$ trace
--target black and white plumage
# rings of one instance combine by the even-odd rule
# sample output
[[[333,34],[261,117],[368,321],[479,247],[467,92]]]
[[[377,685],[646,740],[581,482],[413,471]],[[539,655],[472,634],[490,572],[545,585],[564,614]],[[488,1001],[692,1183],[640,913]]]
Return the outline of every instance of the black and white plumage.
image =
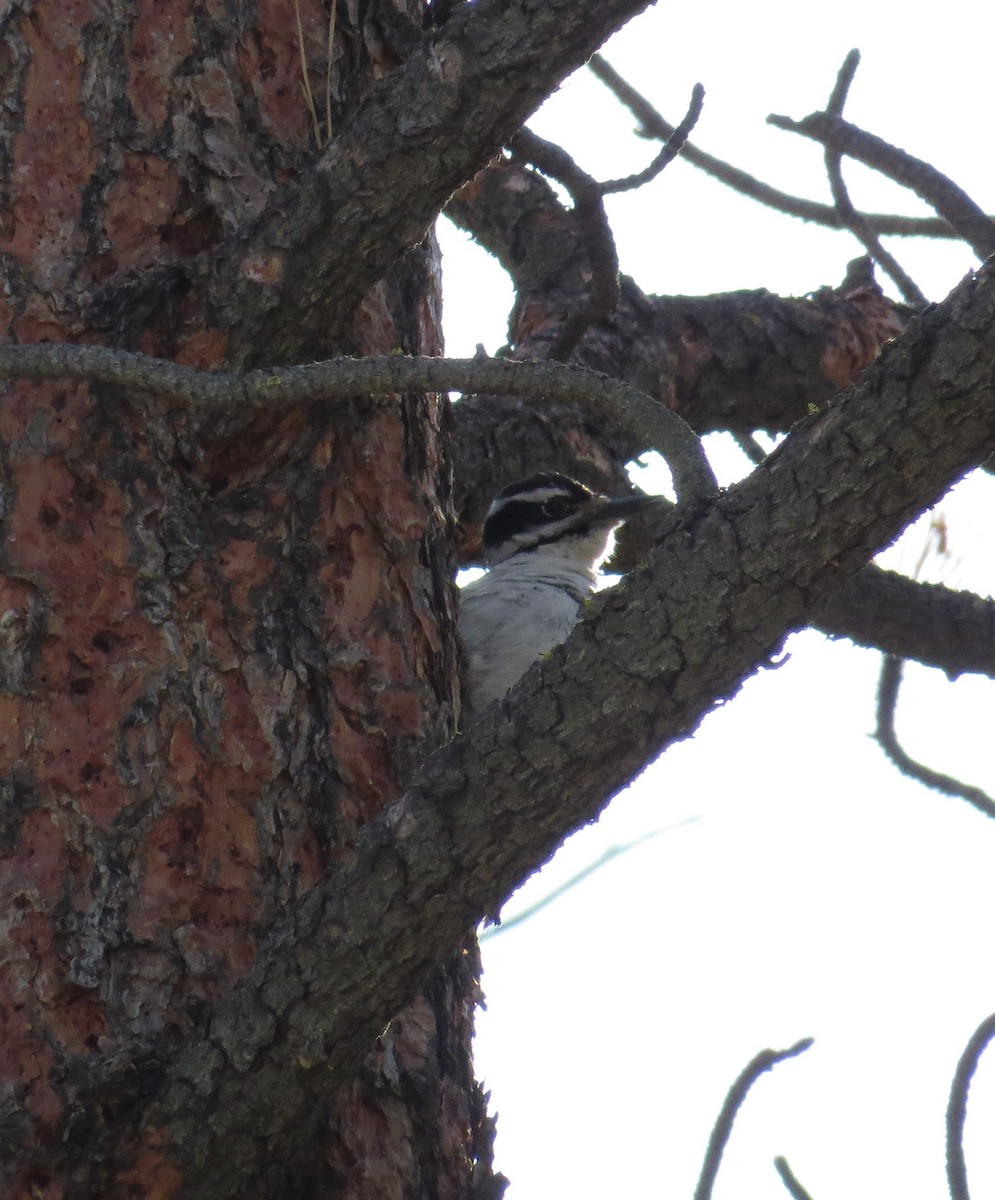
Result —
[[[459,630],[466,651],[467,667],[465,698],[470,717],[478,716],[485,706],[506,693],[539,657],[566,639],[579,616],[579,606],[595,587],[598,569],[607,555],[613,530],[622,522],[657,502],[653,497],[643,495],[614,499],[595,493],[573,479],[555,472],[534,475],[503,489],[492,502],[483,526],[482,541],[489,572],[461,589]]]

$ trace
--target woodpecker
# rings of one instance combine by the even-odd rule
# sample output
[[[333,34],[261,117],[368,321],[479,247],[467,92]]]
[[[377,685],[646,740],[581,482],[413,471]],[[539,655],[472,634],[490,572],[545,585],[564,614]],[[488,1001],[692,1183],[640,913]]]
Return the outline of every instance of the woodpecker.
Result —
[[[595,588],[598,570],[608,553],[615,527],[658,502],[657,498],[641,495],[614,499],[594,492],[575,480],[559,473],[542,473],[510,485],[495,496],[483,524],[482,543],[489,571],[460,590],[459,632],[466,650],[467,668],[465,698],[470,718],[478,716],[484,707],[507,692],[540,656],[565,640],[578,619],[580,604]]]

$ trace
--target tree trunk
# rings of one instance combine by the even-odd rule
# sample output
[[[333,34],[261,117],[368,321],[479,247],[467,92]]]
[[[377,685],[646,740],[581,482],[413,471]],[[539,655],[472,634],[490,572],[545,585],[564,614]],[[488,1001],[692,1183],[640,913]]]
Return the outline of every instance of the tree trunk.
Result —
[[[414,762],[453,733],[458,701],[447,534],[450,484],[444,404],[413,394],[389,409],[365,399],[205,429],[158,403],[108,387],[16,384],[1,409],[3,516],[0,722],[5,965],[0,980],[5,1197],[163,1197],[184,1192],[169,1150],[133,1140],[152,1063],[252,964],[261,932],[313,885],[406,780]],[[395,66],[424,17],[420,6],[336,4],[332,72],[325,74],[330,12],[316,0],[263,0],[251,8],[187,2],[101,5],[86,1],[11,6],[2,24],[4,148],[3,319],[6,341],[106,342],[209,368],[229,361],[230,334],[203,264],[305,165],[374,80]],[[388,1028],[356,1084],[313,1116],[308,1160],[285,1164],[284,1196],[459,1196],[488,1191],[490,1128],[468,1058],[478,974],[475,946],[469,945]],[[432,238],[403,256],[364,300],[347,335],[352,353],[440,353],[439,263]],[[298,20],[317,120],[303,99]]]

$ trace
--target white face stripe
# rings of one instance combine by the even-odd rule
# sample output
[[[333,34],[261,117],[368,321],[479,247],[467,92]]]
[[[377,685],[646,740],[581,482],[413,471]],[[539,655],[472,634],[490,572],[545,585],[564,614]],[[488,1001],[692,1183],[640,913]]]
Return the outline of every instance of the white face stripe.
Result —
[[[512,504],[526,504],[539,506],[550,500],[561,498],[574,499],[574,496],[567,492],[561,487],[553,485],[545,485],[528,490],[498,497],[491,504],[488,515],[494,514],[503,508]],[[594,499],[595,493],[591,492],[585,499]]]

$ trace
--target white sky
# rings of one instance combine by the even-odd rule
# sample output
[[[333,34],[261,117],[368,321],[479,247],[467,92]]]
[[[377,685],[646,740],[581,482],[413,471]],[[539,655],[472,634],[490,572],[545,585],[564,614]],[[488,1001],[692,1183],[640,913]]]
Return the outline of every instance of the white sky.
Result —
[[[512,1178],[509,1200],[691,1197],[712,1123],[731,1081],[758,1050],[814,1035],[814,1049],[764,1076],[742,1110],[715,1189],[716,1200],[785,1198],[771,1159],[782,1153],[816,1200],[933,1200],[945,1196],[943,1119],[951,1076],[966,1039],[995,1006],[991,928],[995,886],[995,825],[966,806],[901,778],[870,739],[879,655],[807,633],[791,638],[788,664],[755,677],[690,740],[672,749],[509,903],[506,916],[533,902],[613,845],[696,817],[614,861],[530,921],[484,943],[487,1011],[479,1017],[478,1068],[498,1113],[497,1165]],[[864,55],[845,116],[944,169],[989,211],[995,210],[995,178],[990,147],[992,15],[976,0],[931,4],[841,0],[829,8],[780,1],[751,5],[722,0],[708,5],[660,4],[609,43],[605,56],[672,121],[680,120],[696,80],[706,87],[705,113],[693,137],[699,145],[786,190],[828,200],[818,146],[764,125],[769,111],[800,117],[824,104],[846,51],[857,45]],[[646,292],[699,294],[751,286],[797,295],[840,280],[859,247],[851,239],[766,211],[678,161],[651,186],[609,203],[622,266]],[[939,673],[911,665],[900,703],[899,731],[908,751],[926,762],[994,792],[991,683],[972,676],[951,684]],[[601,178],[637,170],[654,152],[596,80],[582,72],[531,123]],[[448,353],[502,345],[511,292],[499,269],[445,228]],[[985,523],[995,490],[988,479],[968,481],[944,506],[954,547],[942,581],[990,594],[995,569]],[[995,1197],[995,1048],[975,1077],[968,1117],[968,1172],[974,1198]],[[891,247],[931,299],[941,299],[973,263],[965,248],[891,240]],[[851,165],[846,171],[856,203],[884,211],[925,212],[917,199]],[[727,482],[748,468],[738,452],[718,445],[715,459]],[[911,569],[922,534],[884,561]]]

